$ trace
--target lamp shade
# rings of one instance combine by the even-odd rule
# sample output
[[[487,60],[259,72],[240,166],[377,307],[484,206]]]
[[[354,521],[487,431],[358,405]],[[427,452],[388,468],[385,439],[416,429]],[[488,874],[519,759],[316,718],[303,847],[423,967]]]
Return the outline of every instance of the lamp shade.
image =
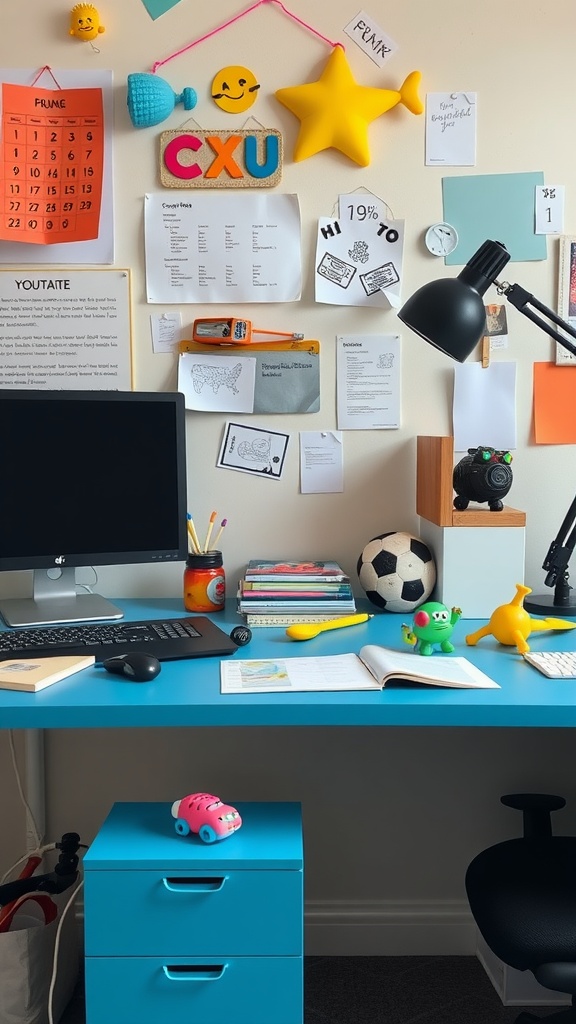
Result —
[[[398,313],[400,320],[427,341],[454,359],[463,362],[486,332],[486,320],[483,296],[510,258],[510,254],[501,243],[487,240],[472,257],[457,278],[440,279],[424,285],[409,298]]]

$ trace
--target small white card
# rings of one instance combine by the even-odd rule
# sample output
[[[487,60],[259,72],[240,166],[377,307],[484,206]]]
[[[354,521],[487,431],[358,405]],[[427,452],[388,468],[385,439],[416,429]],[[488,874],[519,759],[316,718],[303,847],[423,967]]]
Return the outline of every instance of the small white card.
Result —
[[[150,319],[153,349],[154,353],[171,353],[175,351],[178,344],[181,339],[182,327],[182,314],[179,312],[172,312],[159,315],[151,314]]]
[[[562,234],[564,230],[564,200],[565,190],[564,186],[535,186],[535,234]]]
[[[254,404],[256,359],[252,357],[244,357],[232,358],[218,354],[218,347],[214,346],[214,354],[182,353],[179,358],[178,375],[178,390],[185,395],[185,407],[190,410],[253,413]]]
[[[477,98],[475,92],[457,93],[429,93],[426,97],[426,149],[425,162],[427,166],[474,166],[476,162],[476,140]]]
[[[341,431],[329,430],[325,431],[300,431],[300,471],[301,493],[339,493],[344,491],[343,472],[343,440]]]
[[[361,11],[344,28],[344,32],[367,54],[374,63],[381,67],[397,52],[398,46],[377,24],[366,12]]]

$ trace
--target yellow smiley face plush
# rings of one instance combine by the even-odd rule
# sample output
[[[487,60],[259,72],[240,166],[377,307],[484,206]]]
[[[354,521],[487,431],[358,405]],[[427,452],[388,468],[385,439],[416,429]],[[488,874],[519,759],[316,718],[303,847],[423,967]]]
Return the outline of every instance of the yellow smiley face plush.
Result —
[[[70,12],[70,25],[69,34],[76,37],[82,41],[91,41],[106,30],[100,22],[100,17],[98,12],[92,3],[81,2],[75,5]]]
[[[218,107],[228,113],[242,113],[252,106],[256,99],[260,87],[253,73],[248,69],[242,66],[228,66],[218,72],[213,80],[211,90],[212,98]]]

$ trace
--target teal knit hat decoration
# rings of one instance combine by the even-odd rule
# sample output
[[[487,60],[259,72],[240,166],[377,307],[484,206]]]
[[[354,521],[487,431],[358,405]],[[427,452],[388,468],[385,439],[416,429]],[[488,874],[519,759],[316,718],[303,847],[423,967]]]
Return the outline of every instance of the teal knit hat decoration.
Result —
[[[164,80],[151,73],[133,73],[128,76],[127,83],[127,102],[129,114],[135,128],[150,127],[160,123],[169,117],[177,103],[182,103],[186,111],[194,108],[197,102],[197,95],[194,89],[190,87],[184,88],[181,94],[175,93],[170,85]]]

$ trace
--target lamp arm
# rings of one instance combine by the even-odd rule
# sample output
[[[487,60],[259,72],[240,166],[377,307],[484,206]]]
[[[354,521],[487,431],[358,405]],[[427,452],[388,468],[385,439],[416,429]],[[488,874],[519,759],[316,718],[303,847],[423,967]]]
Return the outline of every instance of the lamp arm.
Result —
[[[519,311],[574,355],[576,355],[576,346],[563,335],[535,313],[530,307],[532,306],[555,324],[559,326],[572,337],[576,339],[576,331],[573,327],[526,290],[517,284],[494,281],[495,285],[499,294],[503,294],[510,303]]]
[[[576,541],[576,497],[575,497],[560,527],[556,537],[550,546],[542,566],[547,573],[545,584],[551,588],[558,583],[566,582],[568,577],[567,569]]]

